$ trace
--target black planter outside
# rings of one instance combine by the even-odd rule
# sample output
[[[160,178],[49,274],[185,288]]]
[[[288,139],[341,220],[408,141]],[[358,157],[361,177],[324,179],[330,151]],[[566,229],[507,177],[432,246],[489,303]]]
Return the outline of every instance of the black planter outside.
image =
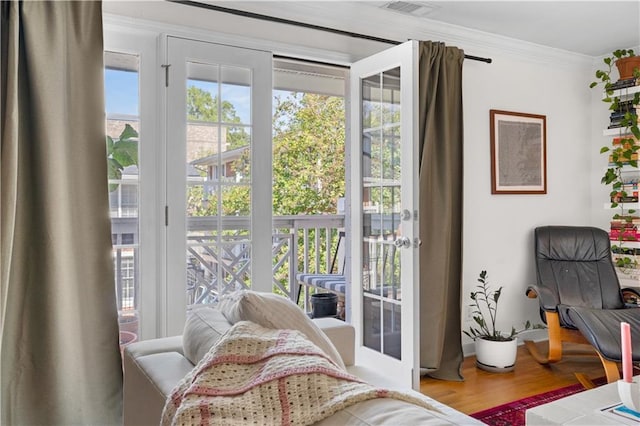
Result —
[[[311,295],[311,299],[312,311],[313,318],[330,317],[336,316],[337,312],[337,304],[338,298],[336,294],[332,293],[317,293]]]

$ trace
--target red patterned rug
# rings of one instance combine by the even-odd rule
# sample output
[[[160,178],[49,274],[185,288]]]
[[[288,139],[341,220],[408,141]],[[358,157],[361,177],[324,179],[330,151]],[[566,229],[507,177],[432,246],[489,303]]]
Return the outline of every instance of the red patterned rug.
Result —
[[[525,425],[525,411],[530,408],[556,400],[585,390],[583,386],[579,383],[525,398],[471,414],[469,415],[491,426],[516,426]],[[606,383],[606,379],[603,377],[594,380],[595,385],[600,385]]]

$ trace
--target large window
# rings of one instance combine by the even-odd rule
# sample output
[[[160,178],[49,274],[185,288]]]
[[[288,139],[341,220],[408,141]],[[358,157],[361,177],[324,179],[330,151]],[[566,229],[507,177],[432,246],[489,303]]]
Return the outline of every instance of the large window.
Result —
[[[325,271],[344,225],[345,167],[345,105],[344,98],[346,69],[298,61],[277,59],[272,63],[273,91],[267,83],[268,96],[272,96],[272,117],[257,117],[249,98],[254,88],[255,69],[228,62],[187,60],[183,81],[184,98],[184,154],[175,149],[180,135],[170,133],[177,128],[168,119],[161,119],[164,109],[158,104],[163,92],[168,94],[167,116],[172,117],[170,103],[177,67],[174,62],[167,75],[160,76],[151,43],[129,44],[130,40],[123,36],[117,43],[106,43],[105,72],[107,149],[109,154],[109,194],[112,225],[115,280],[122,343],[180,332],[175,319],[184,314],[172,307],[179,299],[176,289],[186,293],[186,304],[215,302],[220,292],[251,284],[250,274],[254,268],[250,224],[261,216],[250,216],[257,198],[268,192],[267,186],[257,193],[251,188],[256,180],[272,187],[274,227],[260,226],[270,243],[272,233],[272,283],[260,280],[276,292],[290,296],[295,285],[295,274],[304,270]],[[267,126],[272,122],[272,179],[262,179],[265,154],[253,159],[253,147],[259,135],[253,130],[256,118]],[[184,156],[187,163],[183,189],[187,210],[175,211],[172,206],[183,204],[170,187],[177,181],[170,168],[185,170],[182,162],[176,160]],[[179,237],[172,229],[182,218],[185,214],[186,256],[172,251]],[[261,171],[259,177],[253,174],[257,165]]]

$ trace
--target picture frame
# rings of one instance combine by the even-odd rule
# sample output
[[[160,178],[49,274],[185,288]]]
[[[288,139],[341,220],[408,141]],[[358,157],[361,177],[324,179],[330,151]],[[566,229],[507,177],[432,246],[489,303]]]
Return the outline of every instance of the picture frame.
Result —
[[[546,154],[546,116],[542,115],[498,110],[491,109],[490,114],[491,170],[492,194],[547,194]]]

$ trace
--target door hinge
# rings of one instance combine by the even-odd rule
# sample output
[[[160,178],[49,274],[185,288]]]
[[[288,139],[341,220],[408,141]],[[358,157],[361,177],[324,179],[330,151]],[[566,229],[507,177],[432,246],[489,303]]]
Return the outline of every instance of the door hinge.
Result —
[[[168,215],[169,213],[168,206],[165,206],[165,226],[168,226],[169,219]]]
[[[169,85],[169,69],[171,65],[172,64],[164,64],[160,66],[165,69],[165,87],[168,87]]]

